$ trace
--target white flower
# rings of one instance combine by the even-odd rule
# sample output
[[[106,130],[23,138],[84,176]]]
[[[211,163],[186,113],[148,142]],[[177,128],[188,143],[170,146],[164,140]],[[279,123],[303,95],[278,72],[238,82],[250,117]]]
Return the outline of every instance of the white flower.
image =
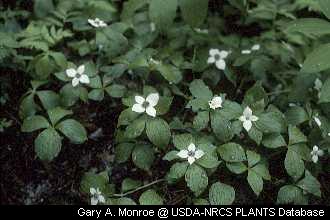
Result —
[[[251,54],[252,51],[250,50],[242,50],[241,53],[244,54]]]
[[[100,190],[98,189],[100,188],[90,188],[91,200],[91,205],[97,205],[99,203],[105,203],[105,199]]]
[[[154,65],[160,65],[161,63],[161,62],[152,58],[149,59],[149,63],[150,63]]]
[[[312,160],[315,164],[316,163],[318,162],[318,157],[324,156],[322,155],[324,154],[323,150],[319,149],[319,147],[315,145],[312,150],[311,152]]]
[[[88,19],[88,23],[94,27],[98,28],[101,27],[106,27],[107,25],[106,23],[98,18],[94,18],[96,19]]]
[[[248,131],[252,128],[252,122],[258,121],[258,117],[254,115],[253,114],[252,110],[247,106],[243,112],[243,115],[238,119],[243,122],[243,126],[247,132]]]
[[[222,108],[222,101],[223,103],[222,97],[218,96],[214,96],[216,97],[213,97],[211,101],[209,101],[209,107],[214,110],[218,108]]]
[[[207,34],[210,32],[206,29],[195,28],[194,30],[198,33],[201,34]]]
[[[314,83],[314,88],[315,90],[320,91],[323,85],[322,81],[318,78],[317,78]]]
[[[152,93],[148,95],[146,99],[144,97],[140,96],[135,96],[135,98],[136,104],[133,105],[132,110],[133,111],[138,113],[142,113],[146,112],[149,115],[153,117],[157,116],[156,115],[156,110],[154,107],[158,104],[159,98],[159,94],[157,93]]]
[[[225,70],[226,66],[226,63],[224,59],[228,56],[229,52],[224,50],[220,51],[217,49],[210,49],[209,53],[209,57],[207,61],[208,64],[212,64],[215,63],[216,67],[221,70]]]
[[[201,150],[197,149],[196,148],[195,144],[191,143],[187,148],[187,150],[182,150],[177,153],[177,154],[180,158],[187,159],[189,164],[191,165],[192,164],[198,159],[200,159],[204,154],[205,153]]]
[[[156,30],[156,24],[152,22],[150,24],[150,28],[151,32],[155,32]]]
[[[319,118],[315,116],[314,119],[315,122],[320,128],[322,124]]]
[[[252,46],[251,50],[256,51],[260,49],[260,45],[258,44],[256,44]]]
[[[72,81],[72,86],[75,87],[80,83],[87,84],[91,83],[89,78],[85,73],[84,75],[85,70],[85,66],[83,64],[76,69],[72,68],[66,70],[66,73],[68,77],[73,78]]]

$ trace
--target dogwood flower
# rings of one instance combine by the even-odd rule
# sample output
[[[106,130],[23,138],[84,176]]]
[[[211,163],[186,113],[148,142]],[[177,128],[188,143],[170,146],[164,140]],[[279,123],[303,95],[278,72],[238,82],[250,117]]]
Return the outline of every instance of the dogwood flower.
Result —
[[[100,190],[98,189],[100,188],[90,188],[91,200],[91,205],[97,205],[99,203],[105,203],[105,199]]]
[[[157,116],[156,115],[156,111],[155,107],[158,103],[159,99],[159,94],[157,93],[151,93],[145,98],[141,96],[135,96],[135,98],[136,104],[133,105],[132,110],[133,111],[138,113],[142,113],[146,112],[149,115],[153,117]]]
[[[206,29],[195,28],[194,30],[198,33],[201,34],[207,34],[210,32]]]
[[[68,77],[73,78],[72,81],[72,86],[75,87],[80,83],[87,84],[91,83],[89,78],[85,73],[84,75],[85,70],[85,66],[83,64],[76,69],[72,68],[66,70],[66,73]]]
[[[248,131],[252,128],[252,122],[258,121],[259,118],[257,116],[253,115],[253,113],[251,109],[247,106],[243,112],[243,115],[238,119],[243,122],[243,126],[247,132]]]
[[[256,51],[260,49],[260,45],[258,44],[256,44],[252,46],[251,50]]]
[[[208,64],[212,64],[215,63],[216,67],[221,70],[225,70],[226,66],[226,63],[224,59],[228,56],[229,52],[223,50],[221,51],[217,49],[210,49],[209,53],[209,57],[207,61]]]
[[[318,78],[314,81],[314,89],[318,91],[320,91],[323,85],[322,81]]]
[[[94,18],[96,19],[88,19],[88,23],[94,27],[98,28],[101,27],[106,27],[107,25],[104,21],[98,18]]]
[[[213,99],[209,101],[209,107],[214,110],[218,108],[222,108],[222,101],[223,103],[222,97],[218,96],[216,96],[212,98]]]
[[[316,124],[317,124],[320,128],[322,124],[319,118],[315,116],[314,115],[314,120]]]
[[[150,23],[150,28],[151,32],[155,32],[156,30],[156,24],[153,22]]]
[[[323,150],[319,149],[319,147],[315,145],[312,150],[311,152],[312,160],[315,164],[316,163],[318,162],[318,158],[322,156],[323,156],[324,153]]]
[[[241,53],[244,54],[251,54],[252,51],[250,50],[242,50]]]
[[[200,159],[204,154],[204,152],[202,150],[198,149],[196,149],[196,147],[194,143],[191,143],[187,148],[187,150],[180,150],[177,154],[180,158],[187,159],[189,164],[191,165],[192,164],[198,159]]]

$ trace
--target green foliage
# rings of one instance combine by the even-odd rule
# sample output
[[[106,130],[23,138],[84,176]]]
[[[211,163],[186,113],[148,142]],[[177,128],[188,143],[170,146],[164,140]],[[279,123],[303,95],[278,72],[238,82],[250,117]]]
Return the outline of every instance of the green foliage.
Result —
[[[109,143],[101,166],[94,167],[101,172],[89,171],[82,176],[80,189],[84,199],[95,199],[91,188],[100,190],[99,202],[111,205],[158,205],[175,203],[174,199],[182,198],[180,202],[186,204],[230,205],[237,202],[240,193],[251,190],[246,196],[259,202],[285,204],[308,204],[317,200],[324,201],[329,195],[321,176],[328,173],[330,134],[329,112],[330,92],[329,63],[330,6],[329,1],[281,0],[249,1],[167,0],[129,0],[123,1],[89,0],[35,0],[32,12],[5,10],[0,15],[0,66],[22,75],[25,92],[19,101],[18,111],[22,132],[28,132],[34,139],[35,151],[38,158],[48,163],[61,156],[61,148],[87,144],[84,148],[76,147],[74,152],[80,156],[83,149],[93,156],[101,157],[97,151],[98,139],[88,142],[89,132],[100,127],[108,132],[102,137]],[[9,126],[9,122],[0,118],[0,131]],[[321,153],[313,157],[314,144]],[[12,98],[1,94],[1,100]],[[2,101],[2,107],[6,108],[6,101]],[[277,198],[268,197],[277,193]]]

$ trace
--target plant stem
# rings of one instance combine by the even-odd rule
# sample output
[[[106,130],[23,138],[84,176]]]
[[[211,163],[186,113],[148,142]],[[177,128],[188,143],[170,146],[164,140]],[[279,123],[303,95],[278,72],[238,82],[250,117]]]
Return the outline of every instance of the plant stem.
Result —
[[[131,194],[141,190],[149,187],[155,184],[165,181],[165,179],[158,179],[160,180],[156,180],[152,182],[142,186],[135,189],[122,194],[113,194],[114,197],[123,197]]]

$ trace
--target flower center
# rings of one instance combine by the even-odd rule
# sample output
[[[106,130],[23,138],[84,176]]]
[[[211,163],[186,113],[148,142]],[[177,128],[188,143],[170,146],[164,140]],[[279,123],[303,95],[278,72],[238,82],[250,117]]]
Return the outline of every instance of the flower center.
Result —
[[[194,157],[195,156],[195,152],[193,151],[188,151],[188,156],[190,157]]]
[[[145,101],[142,105],[145,109],[146,108],[149,106],[149,103]]]
[[[217,54],[214,56],[215,60],[220,60],[220,58],[221,58],[219,54]]]

